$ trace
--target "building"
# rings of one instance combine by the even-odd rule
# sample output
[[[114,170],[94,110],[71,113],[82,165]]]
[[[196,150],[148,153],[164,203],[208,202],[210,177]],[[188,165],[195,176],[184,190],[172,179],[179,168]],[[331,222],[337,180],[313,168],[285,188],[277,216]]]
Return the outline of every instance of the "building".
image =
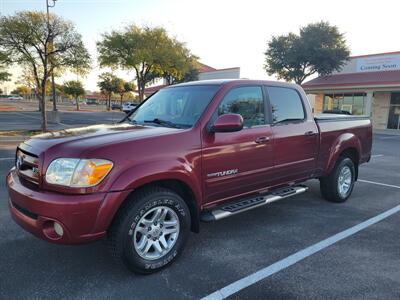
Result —
[[[221,79],[239,79],[240,77],[240,67],[227,68],[221,69],[216,69],[212,67],[200,63],[199,78],[199,80]]]
[[[201,63],[199,63],[199,80],[223,79],[239,79],[240,77],[240,67],[227,68],[221,69],[217,69]],[[163,83],[164,84],[147,87],[144,92],[146,97],[152,94],[162,88],[166,86],[165,79]]]
[[[328,76],[320,76],[303,84],[304,89],[308,95],[314,108],[314,112],[333,111],[341,110],[350,112],[355,115],[367,115],[371,117],[374,128],[379,129],[391,129],[400,130],[400,51],[396,52],[384,53],[351,57],[341,71]]]

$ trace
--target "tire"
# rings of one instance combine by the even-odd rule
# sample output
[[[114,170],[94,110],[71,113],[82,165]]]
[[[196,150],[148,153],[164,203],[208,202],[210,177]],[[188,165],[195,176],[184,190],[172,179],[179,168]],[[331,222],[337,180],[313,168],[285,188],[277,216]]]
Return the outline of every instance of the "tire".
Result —
[[[354,187],[355,177],[355,167],[354,163],[350,158],[346,157],[340,157],[335,166],[331,172],[327,177],[320,178],[320,187],[321,193],[324,198],[329,201],[338,203],[345,202],[350,196],[352,192]],[[348,186],[348,188],[344,187]]]
[[[170,264],[177,258],[182,251],[189,235],[191,221],[189,209],[183,199],[176,193],[168,189],[155,186],[141,190],[132,195],[121,208],[114,219],[107,233],[109,250],[117,262],[125,266],[130,270],[136,273],[145,274],[150,274],[158,271]],[[147,247],[151,244],[150,248]]]

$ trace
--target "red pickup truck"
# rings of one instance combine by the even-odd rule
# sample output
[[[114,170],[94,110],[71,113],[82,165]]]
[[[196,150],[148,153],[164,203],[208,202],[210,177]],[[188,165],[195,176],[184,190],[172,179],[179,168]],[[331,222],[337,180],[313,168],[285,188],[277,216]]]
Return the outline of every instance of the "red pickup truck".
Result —
[[[200,221],[214,221],[305,192],[308,188],[300,183],[318,177],[323,197],[331,201],[344,202],[350,195],[357,177],[359,165],[369,161],[371,156],[372,128],[368,117],[328,114],[314,117],[303,90],[297,85],[277,82],[244,80],[219,80],[185,83],[164,88],[147,99],[117,125],[99,125],[40,134],[19,145],[16,152],[16,163],[7,176],[10,212],[15,221],[28,231],[47,241],[62,244],[72,244],[88,242],[107,236],[112,255],[134,272],[150,273],[158,270],[172,262],[182,250],[190,230],[198,233]]]

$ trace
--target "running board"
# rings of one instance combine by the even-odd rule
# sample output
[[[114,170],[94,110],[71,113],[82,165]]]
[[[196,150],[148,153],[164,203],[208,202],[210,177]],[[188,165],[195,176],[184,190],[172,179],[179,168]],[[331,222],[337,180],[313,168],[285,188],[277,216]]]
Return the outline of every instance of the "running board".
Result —
[[[299,185],[300,186],[287,187],[276,190],[270,193],[252,198],[248,198],[218,206],[210,210],[206,211],[201,214],[201,221],[205,222],[209,222],[219,220],[248,210],[268,204],[277,201],[296,195],[306,192],[309,188],[305,186]]]

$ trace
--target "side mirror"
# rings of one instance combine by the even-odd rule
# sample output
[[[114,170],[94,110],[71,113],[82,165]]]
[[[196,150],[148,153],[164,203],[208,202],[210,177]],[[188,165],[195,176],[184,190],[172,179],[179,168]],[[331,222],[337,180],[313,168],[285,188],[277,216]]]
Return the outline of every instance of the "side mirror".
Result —
[[[226,114],[219,116],[211,128],[211,132],[234,132],[239,131],[243,129],[243,119],[241,115],[237,114]]]

